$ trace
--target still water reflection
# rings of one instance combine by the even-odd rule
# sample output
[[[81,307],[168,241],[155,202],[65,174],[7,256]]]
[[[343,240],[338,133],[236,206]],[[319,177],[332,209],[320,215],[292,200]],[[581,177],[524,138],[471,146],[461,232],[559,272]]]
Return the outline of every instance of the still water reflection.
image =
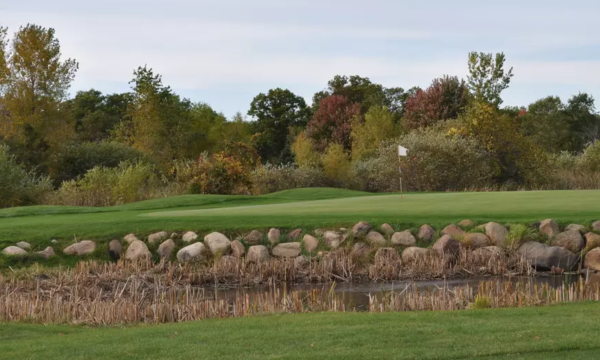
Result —
[[[247,288],[227,288],[223,289],[205,288],[205,297],[211,299],[217,299],[233,301],[244,297],[248,294],[259,294],[277,291],[284,292],[318,290],[325,292],[334,291],[347,307],[362,310],[367,309],[369,302],[369,295],[380,297],[389,291],[400,292],[406,289],[412,289],[416,286],[419,291],[434,291],[445,288],[449,289],[466,286],[477,287],[481,282],[496,281],[519,283],[523,285],[546,284],[553,288],[571,284],[581,279],[579,276],[565,276],[521,277],[491,277],[462,279],[419,281],[403,281],[380,283],[367,282],[353,283],[299,284],[281,284],[274,286],[259,286]],[[591,278],[590,280],[600,281],[600,278]]]

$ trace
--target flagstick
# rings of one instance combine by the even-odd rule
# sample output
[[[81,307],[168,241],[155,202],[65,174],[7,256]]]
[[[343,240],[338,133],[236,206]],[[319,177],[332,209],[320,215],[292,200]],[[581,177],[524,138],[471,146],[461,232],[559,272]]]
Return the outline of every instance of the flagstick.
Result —
[[[403,190],[402,175],[401,166],[399,166],[400,180],[400,187],[401,197],[401,201],[403,201]]]
[[[399,166],[400,189],[401,195],[401,201],[403,201],[403,188],[401,162],[401,157],[403,156],[407,156],[408,150],[400,145],[398,145]]]

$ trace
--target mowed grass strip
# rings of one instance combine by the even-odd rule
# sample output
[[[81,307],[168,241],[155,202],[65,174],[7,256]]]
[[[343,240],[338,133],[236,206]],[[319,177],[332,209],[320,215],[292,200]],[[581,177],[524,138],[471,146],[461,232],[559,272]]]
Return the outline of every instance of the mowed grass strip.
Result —
[[[377,195],[334,189],[298,189],[262,196],[231,196],[191,195],[143,202],[108,208],[81,208],[81,213],[74,213],[79,208],[67,207],[38,207],[9,209],[0,211],[0,245],[13,244],[18,241],[28,241],[41,247],[47,246],[52,238],[71,240],[89,238],[102,241],[120,237],[128,233],[134,232],[142,236],[154,231],[231,231],[273,227],[311,229],[316,227],[350,225],[361,220],[371,221],[375,225],[388,222],[399,227],[417,226],[423,223],[428,223],[434,226],[442,226],[468,218],[479,222],[490,221],[519,223],[551,218],[563,223],[573,222],[588,223],[600,219],[600,191],[548,191],[514,192],[456,193],[405,194],[403,201],[398,194]]]
[[[600,338],[597,331],[597,320],[600,316],[600,305],[596,303],[582,303],[548,307],[437,312],[391,313],[376,314],[360,313],[335,313],[301,314],[218,320],[173,324],[124,328],[93,328],[20,324],[0,324],[1,357],[8,359],[287,359],[456,359],[471,358],[550,359],[594,359],[600,354]]]

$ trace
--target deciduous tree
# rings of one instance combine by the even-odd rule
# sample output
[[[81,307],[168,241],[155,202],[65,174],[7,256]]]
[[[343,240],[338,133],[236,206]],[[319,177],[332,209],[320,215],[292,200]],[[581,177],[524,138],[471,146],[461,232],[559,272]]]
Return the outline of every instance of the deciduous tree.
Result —
[[[61,108],[61,102],[66,99],[70,85],[78,68],[78,63],[72,59],[62,59],[59,40],[55,37],[54,29],[30,24],[19,29],[10,43],[7,39],[7,28],[0,28],[0,133],[18,148],[37,148],[39,152],[28,165],[32,166],[44,163],[48,154],[46,150],[60,145],[73,134],[73,126]]]
[[[418,89],[414,94],[407,99],[403,122],[403,126],[408,129],[413,129],[431,126],[439,121],[457,118],[460,113],[465,109],[469,102],[468,90],[465,82],[460,80],[456,77],[444,76],[433,81],[429,88],[422,90]]]
[[[352,127],[352,157],[355,161],[367,158],[376,154],[377,150],[382,142],[387,139],[394,137],[395,133],[393,117],[387,108],[375,106],[370,109],[365,116],[364,123],[360,121],[360,118],[356,118],[355,122]]]
[[[506,73],[504,69],[505,57],[504,53],[491,54],[472,52],[469,55],[468,67],[470,75],[468,77],[468,85],[476,101],[483,101],[497,107],[503,102],[500,95],[508,86],[513,75],[511,67]]]
[[[334,143],[339,143],[345,150],[350,150],[351,146],[351,141],[350,136],[352,123],[356,117],[360,117],[360,104],[351,102],[345,97],[338,95],[333,95],[321,100],[319,108],[312,118],[307,127],[306,134],[313,142],[317,151],[323,151],[329,146]]]
[[[254,130],[258,135],[256,138],[256,147],[263,160],[275,163],[287,162],[293,159],[288,142],[288,135],[292,127],[305,127],[310,117],[310,111],[302,97],[298,96],[286,89],[270,89],[267,94],[262,93],[258,95],[253,99],[248,115],[253,116],[256,120],[254,123]]]

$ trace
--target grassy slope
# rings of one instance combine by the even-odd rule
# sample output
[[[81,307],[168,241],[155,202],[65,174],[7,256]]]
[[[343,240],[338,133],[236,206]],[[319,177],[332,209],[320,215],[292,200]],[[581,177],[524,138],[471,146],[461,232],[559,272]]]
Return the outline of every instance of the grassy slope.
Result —
[[[8,359],[206,359],[458,359],[466,358],[555,359],[593,359],[600,353],[600,340],[596,331],[600,308],[599,303],[585,303],[551,307],[440,312],[369,314],[365,313],[352,314],[330,313],[270,316],[265,317],[204,321],[200,322],[126,328],[92,328],[14,324],[0,325],[0,340],[2,357]]]
[[[425,222],[439,226],[467,218],[478,221],[521,222],[552,218],[562,222],[580,222],[587,223],[600,218],[600,191],[559,191],[413,194],[406,194],[402,203],[399,195],[376,195],[331,189],[300,189],[256,197],[240,196],[184,196],[154,200],[108,208],[38,207],[8,209],[0,211],[0,247],[22,240],[31,242],[40,248],[49,245],[49,240],[55,238],[70,242],[74,237],[107,240],[133,232],[143,235],[160,230],[176,231],[193,230],[202,232],[215,230],[226,231],[273,227],[292,228],[297,227],[312,228],[320,226],[349,225],[360,220],[366,220],[377,224],[388,222],[403,227],[418,225]]]

